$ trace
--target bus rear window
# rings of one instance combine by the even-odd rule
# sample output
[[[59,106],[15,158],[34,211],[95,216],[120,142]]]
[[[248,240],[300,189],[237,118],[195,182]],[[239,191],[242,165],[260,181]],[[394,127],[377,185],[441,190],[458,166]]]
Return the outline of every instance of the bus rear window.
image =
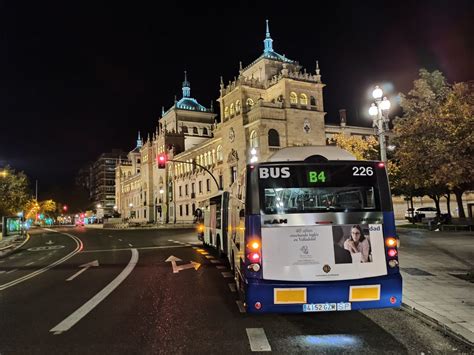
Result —
[[[265,214],[309,213],[326,212],[338,212],[379,211],[380,209],[376,196],[376,188],[372,186],[346,186],[344,187],[302,187],[280,188],[264,188],[262,209]]]

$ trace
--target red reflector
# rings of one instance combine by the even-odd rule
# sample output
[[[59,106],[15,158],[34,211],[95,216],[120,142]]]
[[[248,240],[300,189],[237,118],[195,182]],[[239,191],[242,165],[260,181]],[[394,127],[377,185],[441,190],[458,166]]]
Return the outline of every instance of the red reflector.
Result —
[[[256,302],[254,307],[256,308],[254,309],[260,310],[261,308],[261,303],[260,302]]]
[[[390,296],[390,302],[391,304],[395,304],[397,300],[396,297],[392,296],[391,298]]]
[[[384,162],[380,162],[376,165],[380,168],[384,168],[385,167],[385,163]]]
[[[391,257],[395,257],[397,254],[397,250],[395,249],[389,249],[387,252],[388,256]]]

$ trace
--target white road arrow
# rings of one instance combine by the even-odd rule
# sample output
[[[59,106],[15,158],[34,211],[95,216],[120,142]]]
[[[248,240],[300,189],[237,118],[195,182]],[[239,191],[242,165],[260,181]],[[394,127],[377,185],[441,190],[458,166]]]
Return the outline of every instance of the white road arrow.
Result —
[[[178,261],[182,261],[182,260],[172,255],[164,262],[171,262],[173,270],[173,273],[179,273],[179,271],[180,271],[193,268],[196,270],[198,270],[201,265],[200,263],[195,262],[191,261],[190,264],[179,265],[179,267],[176,262]]]
[[[94,261],[81,265],[78,267],[83,268],[67,279],[65,280],[67,281],[71,281],[74,279],[89,268],[91,267],[95,267],[99,266],[99,264],[98,260],[94,260]]]

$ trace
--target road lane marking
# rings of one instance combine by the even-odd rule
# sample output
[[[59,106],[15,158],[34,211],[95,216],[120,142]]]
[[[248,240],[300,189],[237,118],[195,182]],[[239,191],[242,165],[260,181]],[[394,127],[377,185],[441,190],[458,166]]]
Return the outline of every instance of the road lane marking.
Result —
[[[129,243],[127,244],[131,247],[133,247],[133,245]]]
[[[235,283],[231,283],[229,284],[228,285],[228,286],[230,290],[230,291],[235,293],[236,291],[236,285]]]
[[[70,253],[58,260],[40,269],[4,284],[0,285],[0,291],[7,289],[29,279],[39,275],[46,271],[60,264],[69,259],[78,253],[83,250],[83,245],[81,240],[73,235],[67,233],[59,232],[50,229],[46,229],[46,230],[65,235],[73,239],[76,243],[76,249]]]
[[[249,340],[251,350],[255,352],[271,351],[271,347],[266,336],[263,328],[246,328],[247,335]]]
[[[206,258],[209,259],[215,259],[214,256],[209,255],[205,255]]]
[[[230,278],[235,276],[230,272],[221,272],[222,276],[225,278]]]
[[[29,266],[34,264],[36,262],[32,262],[25,264],[25,266]]]
[[[224,265],[216,265],[216,268],[219,269],[226,269],[228,268]]]
[[[17,269],[13,269],[6,272],[6,274],[9,274],[14,272],[19,270]]]
[[[40,261],[46,258],[45,256],[38,259]]]
[[[119,238],[118,240],[121,241],[123,240]]]
[[[200,248],[193,246],[192,249],[196,250]]]
[[[80,270],[66,280],[67,281],[71,281],[77,277],[86,270],[91,267],[98,267],[99,265],[98,259],[93,261],[85,264],[80,265],[81,270]]]
[[[215,259],[211,259],[210,262],[214,264],[220,264],[221,262],[220,261]]]
[[[7,272],[4,270],[0,270],[0,274],[5,273]]]
[[[49,331],[57,335],[67,331],[77,323],[90,312],[113,291],[126,279],[136,266],[139,256],[137,249],[131,249],[132,255],[128,264],[117,277],[98,293],[83,305],[61,322]]]
[[[246,313],[246,311],[245,306],[244,306],[242,301],[238,300],[237,299],[236,303],[239,309],[240,313]]]
[[[129,248],[117,248],[113,249],[107,249],[89,250],[85,250],[81,252],[83,253],[104,252],[128,251],[132,249]],[[181,246],[174,245],[170,246],[164,246],[144,247],[137,247],[133,249],[142,250],[150,250],[159,249],[178,248],[183,248],[186,246]]]
[[[107,237],[111,238],[114,236],[110,235]]]

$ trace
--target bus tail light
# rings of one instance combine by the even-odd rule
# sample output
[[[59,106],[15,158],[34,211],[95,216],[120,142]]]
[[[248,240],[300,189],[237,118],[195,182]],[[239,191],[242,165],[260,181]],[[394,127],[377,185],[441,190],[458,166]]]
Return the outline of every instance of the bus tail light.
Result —
[[[256,302],[254,306],[256,308],[254,309],[260,310],[262,306],[260,302]]]
[[[254,272],[256,272],[260,271],[260,264],[256,263],[248,265],[248,269]]]
[[[253,252],[248,255],[248,259],[253,263],[259,263],[260,261],[260,254],[256,252]]]
[[[250,242],[248,246],[250,250],[258,251],[260,249],[260,245],[259,241],[254,241]]]
[[[393,248],[389,248],[391,249],[388,249],[387,253],[389,257],[393,257],[397,256],[397,250]]]
[[[388,263],[391,268],[394,268],[398,266],[399,264],[397,260],[393,259],[391,259]]]
[[[390,296],[390,302],[391,304],[395,304],[397,301],[396,297],[392,296],[391,298]]]
[[[385,167],[385,163],[384,162],[380,162],[376,165],[380,168],[384,168]]]
[[[387,238],[385,242],[387,247],[392,248],[390,247],[395,247],[397,246],[397,242],[396,238],[390,237],[388,238]]]

